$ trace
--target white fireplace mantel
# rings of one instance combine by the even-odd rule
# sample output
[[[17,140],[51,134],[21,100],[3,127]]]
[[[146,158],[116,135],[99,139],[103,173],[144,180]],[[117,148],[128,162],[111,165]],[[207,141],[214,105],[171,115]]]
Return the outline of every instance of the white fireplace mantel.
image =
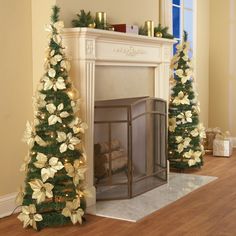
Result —
[[[169,94],[169,67],[172,54],[172,48],[174,40],[135,35],[109,31],[86,28],[70,28],[64,30],[63,37],[63,43],[66,47],[66,54],[71,63],[71,71],[70,75],[79,91],[81,99],[81,111],[82,117],[87,123],[89,128],[85,136],[85,148],[87,156],[88,168],[86,179],[93,196],[92,198],[88,199],[88,205],[95,204],[96,198],[94,183],[93,147],[94,133],[94,112],[95,74],[96,66],[105,66],[152,67],[154,70],[154,82],[153,86],[154,90],[154,96],[168,100]]]

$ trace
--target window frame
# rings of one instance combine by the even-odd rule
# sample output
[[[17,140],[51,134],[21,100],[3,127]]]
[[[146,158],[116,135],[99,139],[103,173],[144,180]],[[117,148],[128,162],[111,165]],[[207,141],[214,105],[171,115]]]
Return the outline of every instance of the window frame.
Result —
[[[174,5],[172,0],[171,2],[172,10],[173,12],[173,7],[176,7],[180,9],[180,38],[175,38],[176,40],[181,41],[183,37],[184,23],[184,12],[185,10],[190,11],[192,12],[193,18],[193,30],[192,41],[193,39],[192,46],[192,57],[196,58],[196,43],[197,37],[196,39],[197,26],[197,22],[196,18],[197,14],[197,0],[192,0],[193,4],[191,5],[194,7],[190,8],[184,6],[184,0],[180,0],[180,5],[175,4]],[[173,15],[172,17],[172,26],[174,29]],[[173,31],[174,33],[174,30]]]

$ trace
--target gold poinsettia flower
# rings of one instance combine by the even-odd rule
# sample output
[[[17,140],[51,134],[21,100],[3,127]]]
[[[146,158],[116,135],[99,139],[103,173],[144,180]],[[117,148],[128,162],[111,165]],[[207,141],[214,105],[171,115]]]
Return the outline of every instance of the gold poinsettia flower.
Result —
[[[177,46],[176,44],[176,47],[177,51],[182,51],[184,47],[184,43],[181,44],[180,42]]]
[[[179,69],[175,71],[175,72],[178,77],[180,77],[182,84],[186,83],[187,81],[191,79],[192,75],[193,75],[192,70],[188,69],[184,70],[183,69]]]
[[[66,111],[61,111],[64,109],[64,105],[65,104],[61,103],[56,107],[53,103],[49,103],[51,104],[46,105],[46,108],[50,115],[48,119],[48,123],[49,125],[53,125],[57,123],[58,121],[58,123],[62,123],[62,118],[65,118],[69,116],[69,113]]]
[[[28,170],[28,165],[30,161],[30,156],[31,155],[27,154],[24,159],[24,161],[20,168],[20,171],[25,172]]]
[[[87,169],[83,164],[81,166],[80,160],[75,160],[73,165],[73,167],[71,163],[67,163],[64,165],[67,172],[67,175],[73,178],[73,181],[75,185],[78,185],[80,180],[84,180],[85,177],[84,176]]]
[[[181,136],[176,136],[176,142],[178,145],[178,151],[179,153],[183,152],[184,149],[188,147],[191,141],[191,138],[188,137],[184,138]]]
[[[195,151],[195,152],[192,150],[190,150],[184,154],[184,157],[190,160],[188,160],[188,165],[191,166],[195,165],[196,163],[200,163],[201,161],[200,157],[202,154],[202,152],[200,151]]]
[[[177,127],[176,124],[176,118],[172,117],[174,118],[170,118],[169,121],[169,130],[170,132],[174,132],[176,127]]]
[[[18,216],[17,218],[21,221],[23,222],[23,227],[25,228],[29,225],[33,227],[33,228],[37,230],[37,227],[36,222],[42,221],[43,219],[42,215],[36,213],[36,208],[34,204],[30,204],[29,206],[22,206],[21,212]]]
[[[69,125],[69,127],[73,129],[73,133],[75,134],[79,133],[83,133],[84,134],[86,129],[88,129],[88,125],[80,119],[77,116]]]
[[[80,143],[81,141],[80,139],[72,135],[72,133],[70,133],[66,134],[65,132],[61,132],[57,131],[57,136],[58,134],[57,140],[60,144],[62,141],[62,143],[59,148],[60,152],[62,153],[66,151],[68,150],[66,149],[74,150],[76,145]]]
[[[52,188],[53,190],[54,186],[52,184],[48,183],[44,183],[40,180],[39,179],[35,179],[35,180],[29,182],[29,184],[31,187],[33,191],[32,198],[37,200],[37,202],[38,204],[44,201],[45,201],[46,197],[48,198],[52,198],[53,196]]]
[[[82,223],[82,217],[84,214],[84,212],[82,208],[80,208],[80,200],[81,199],[77,198],[72,201],[73,202],[68,201],[66,202],[66,206],[62,211],[62,215],[64,215],[66,217],[70,217],[71,220],[73,224],[76,224],[78,221],[81,225]]]
[[[198,114],[200,113],[200,105],[198,104],[192,107],[194,112]]]
[[[194,129],[189,133],[194,137],[197,137],[199,135],[199,131],[198,128],[196,128]]]
[[[87,186],[83,185],[78,185],[76,189],[76,192],[79,197],[83,197],[88,198],[94,197],[93,196],[91,192],[88,188]]]
[[[42,146],[46,146],[46,142],[34,132],[32,127],[30,123],[29,122],[28,120],[26,124],[26,129],[24,133],[23,141],[27,143],[31,149],[33,147],[35,142],[39,145]]]
[[[21,185],[20,188],[15,200],[16,204],[21,205],[22,205],[23,199],[25,194],[23,190],[23,188]]]
[[[33,97],[33,103],[35,108],[40,108],[46,106],[46,100],[45,102],[46,95],[39,92],[40,93],[38,93],[34,96]],[[35,115],[38,115],[38,113],[36,110]]]
[[[62,68],[63,68],[67,71],[69,71],[71,67],[70,64],[70,62],[66,60],[62,60],[60,64]]]
[[[181,58],[185,61],[188,61],[189,59],[187,50],[186,53],[184,49],[184,56]]]
[[[59,77],[55,79],[56,78],[52,79],[48,78],[50,77],[45,76],[43,79],[43,88],[45,91],[49,90],[53,88],[54,91],[61,90],[65,89],[66,88],[65,79],[64,81],[63,77]]]
[[[58,54],[56,55],[54,55],[54,56],[50,58],[50,63],[54,66],[63,59],[62,55]]]
[[[51,157],[48,161],[48,157],[44,154],[42,153],[38,153],[36,157],[37,161],[33,163],[37,168],[41,169],[41,176],[44,183],[48,178],[53,178],[55,174],[59,170],[63,169],[64,167],[62,163],[55,157]]]
[[[181,119],[182,124],[189,123],[193,122],[192,121],[192,117],[191,119],[192,115],[191,111],[185,111],[187,112],[183,112],[178,115],[177,118]]]
[[[179,69],[175,71],[175,73],[178,77],[182,78],[184,76],[184,72],[183,69]]]
[[[58,33],[62,32],[62,30],[64,27],[64,22],[62,21],[58,21],[54,23],[53,26],[57,31]]]
[[[206,138],[206,135],[205,128],[202,123],[199,123],[198,128],[200,137],[202,138]]]
[[[169,80],[169,83],[171,88],[175,86],[176,85],[176,81],[173,74],[172,74]]]
[[[176,105],[182,105],[186,104],[189,105],[190,103],[190,99],[189,101],[187,93],[186,96],[181,90],[178,94],[178,96],[174,98],[173,103]]]
[[[178,68],[178,64],[179,60],[180,59],[179,54],[175,54],[172,58],[170,66],[170,69],[177,69]]]

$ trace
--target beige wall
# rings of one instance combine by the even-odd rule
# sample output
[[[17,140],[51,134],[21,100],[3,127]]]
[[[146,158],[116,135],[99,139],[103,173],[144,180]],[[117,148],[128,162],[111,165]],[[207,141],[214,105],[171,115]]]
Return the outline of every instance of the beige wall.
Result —
[[[50,23],[50,16],[52,12],[51,9],[54,4],[55,4],[56,0],[31,0],[32,2],[32,33],[33,65],[33,90],[35,91],[36,88],[39,80],[42,76],[44,72],[44,68],[45,50],[48,44],[47,39],[48,32],[45,31],[45,26]]]
[[[236,39],[236,0],[210,0],[210,7],[211,12],[210,19],[210,51],[210,95],[209,124],[212,128],[217,126],[224,130],[229,130],[233,136],[236,136],[236,71],[236,45],[235,47]]]
[[[102,0],[97,1],[91,0],[56,0],[57,5],[61,7],[61,16],[65,23],[66,27],[71,27],[71,20],[76,18],[76,14],[80,12],[81,9],[84,9],[86,12],[90,10],[93,15],[98,11],[105,11],[107,14],[107,18],[108,22],[113,23],[122,23],[143,25],[146,20],[153,20],[157,25],[159,18],[159,0],[147,0],[149,1],[141,0],[118,0],[120,1]]]
[[[23,180],[23,176],[19,171],[19,167],[28,149],[21,141],[25,126],[26,120],[32,120],[32,113],[31,102],[32,92],[43,72],[44,49],[47,44],[44,25],[49,22],[50,10],[55,1],[62,7],[61,17],[69,27],[71,20],[80,9],[90,10],[94,13],[101,10],[106,11],[111,22],[118,23],[122,22],[143,24],[146,19],[152,19],[157,23],[159,9],[158,0],[148,2],[142,1],[119,1],[113,2],[106,0],[98,1],[66,0],[32,0],[32,5],[30,0],[0,0],[0,25],[1,35],[0,39],[1,51],[0,63],[1,67],[0,86],[0,127],[1,135],[0,142],[2,167],[0,177],[0,195],[15,192]],[[209,127],[219,126],[224,130],[230,130],[232,134],[236,136],[236,106],[236,62],[235,58],[236,52],[236,5],[235,0],[197,0],[197,33],[196,76],[201,107],[201,119],[207,127],[209,111]],[[210,39],[210,58],[208,53]],[[208,72],[211,76],[208,81]],[[210,67],[207,66],[210,60]],[[6,184],[6,180],[11,180]],[[208,104],[208,95],[210,99]]]
[[[209,99],[209,40],[210,36],[209,31],[210,29],[209,24],[210,4],[210,0],[195,0],[196,4],[196,32],[195,30],[196,36],[196,43],[194,46],[196,58],[195,56],[195,74],[197,89],[199,96],[198,98],[201,106],[200,120],[205,125],[203,126],[208,127],[208,121]]]
[[[0,196],[17,191],[17,189],[23,180],[23,175],[19,171],[19,169],[24,157],[27,153],[27,146],[22,143],[21,141],[25,127],[26,120],[31,119],[32,115],[31,96],[32,98],[32,67],[31,22],[31,0],[7,0],[9,1],[0,0],[0,43],[1,47],[0,66],[1,70],[0,83],[0,129],[1,133],[0,140],[0,157],[1,161],[0,182]]]

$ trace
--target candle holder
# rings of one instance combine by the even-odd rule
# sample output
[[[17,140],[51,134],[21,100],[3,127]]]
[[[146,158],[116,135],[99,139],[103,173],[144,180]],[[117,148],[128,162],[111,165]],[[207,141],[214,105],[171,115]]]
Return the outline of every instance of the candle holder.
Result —
[[[96,12],[96,18],[95,16],[96,26],[99,28],[103,28],[103,30],[106,26],[107,25],[106,12]]]
[[[154,37],[154,21],[150,20],[146,20],[148,21],[145,21],[145,27],[147,31],[147,36],[152,37]]]

